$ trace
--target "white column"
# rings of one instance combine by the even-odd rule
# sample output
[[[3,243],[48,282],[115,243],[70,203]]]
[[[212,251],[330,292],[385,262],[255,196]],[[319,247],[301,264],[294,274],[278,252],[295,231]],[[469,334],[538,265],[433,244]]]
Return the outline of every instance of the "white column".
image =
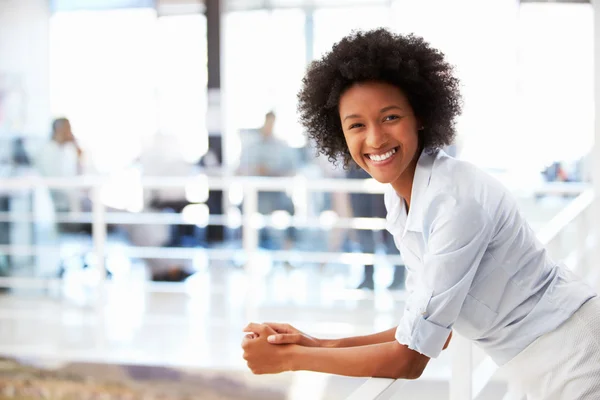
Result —
[[[245,314],[248,321],[256,322],[258,317],[258,311],[259,297],[261,289],[260,262],[257,258],[257,251],[259,243],[259,231],[256,226],[256,216],[258,209],[258,193],[256,187],[251,184],[245,184],[244,189],[243,212],[243,248],[245,253],[246,261],[244,268],[245,269],[247,289],[246,293],[245,310]]]
[[[246,185],[244,189],[243,214],[243,247],[247,257],[251,257],[255,252],[259,243],[258,233],[259,234],[258,230],[255,225],[255,218],[258,208],[258,194],[256,188],[251,185]]]
[[[101,199],[101,185],[95,185],[92,189],[92,233],[94,250],[96,258],[96,268],[103,284],[106,277],[105,261],[106,257],[106,251],[107,229],[105,217],[105,209]]]
[[[104,305],[106,302],[106,269],[105,265],[106,255],[107,227],[106,222],[105,207],[101,200],[101,185],[97,183],[91,188],[92,204],[92,236],[96,262],[95,266],[99,279],[98,284],[96,288],[95,305],[97,316],[97,323],[95,327],[95,349],[101,353],[106,347],[106,323],[104,311]]]

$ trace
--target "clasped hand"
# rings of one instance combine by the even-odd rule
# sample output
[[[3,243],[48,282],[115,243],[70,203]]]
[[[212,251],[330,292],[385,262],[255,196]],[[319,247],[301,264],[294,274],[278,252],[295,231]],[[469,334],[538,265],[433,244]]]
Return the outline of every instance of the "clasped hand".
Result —
[[[254,374],[272,374],[293,370],[293,356],[294,348],[298,346],[317,347],[321,345],[319,340],[303,333],[288,324],[270,323],[259,324],[257,323],[251,323],[242,330],[247,333],[242,341],[243,357],[246,361],[249,368]]]

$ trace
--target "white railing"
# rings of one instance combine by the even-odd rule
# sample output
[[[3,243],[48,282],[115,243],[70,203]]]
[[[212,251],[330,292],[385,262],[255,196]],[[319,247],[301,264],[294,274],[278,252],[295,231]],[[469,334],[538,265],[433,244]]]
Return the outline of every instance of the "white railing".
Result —
[[[200,253],[213,260],[251,260],[258,250],[259,240],[259,231],[263,226],[276,225],[272,218],[258,213],[258,193],[270,191],[285,192],[290,190],[305,194],[317,192],[368,193],[383,193],[384,186],[372,180],[323,179],[311,180],[302,177],[286,178],[240,177],[223,178],[200,175],[193,177],[144,177],[129,183],[144,189],[181,189],[204,185],[203,189],[228,191],[233,189],[243,191],[243,201],[241,219],[235,227],[242,230],[242,249],[194,248],[168,248],[153,246],[129,246],[120,250],[122,254],[133,257],[171,259],[192,259]],[[87,176],[74,179],[29,177],[0,179],[0,192],[7,194],[14,193],[35,193],[36,189],[87,190],[92,206],[92,212],[70,212],[42,215],[34,211],[0,212],[0,222],[59,222],[92,223],[93,252],[97,260],[95,264],[102,281],[105,271],[103,267],[107,252],[107,224],[176,224],[229,225],[232,219],[227,215],[210,215],[204,221],[196,221],[179,214],[170,214],[139,212],[108,211],[102,200],[102,190],[114,183],[111,178]],[[282,251],[270,251],[270,258],[275,261],[299,261],[310,263],[374,264],[380,256],[373,254],[349,253],[330,251]],[[316,216],[298,213],[286,220],[287,225],[301,228],[352,229],[380,230],[385,229],[385,220],[381,218],[349,218],[333,216],[325,221]],[[39,251],[56,249],[54,245],[26,244],[0,245],[0,252],[10,255],[37,255]],[[51,279],[9,277],[0,279],[0,286],[46,286]],[[389,262],[401,263],[401,256],[385,256]],[[165,286],[148,283],[149,290],[161,290]],[[252,274],[251,267],[246,269]]]
[[[538,237],[542,244],[548,249],[550,256],[556,260],[563,260],[566,265],[586,280],[596,288],[600,290],[600,271],[593,268],[588,256],[596,241],[595,233],[591,229],[594,195],[592,190],[588,187],[544,226],[538,233]],[[497,369],[496,364],[487,356],[475,366],[473,362],[473,346],[470,341],[454,333],[452,344],[449,349],[452,353],[452,362],[449,395],[449,400],[468,400],[479,399],[480,394],[490,381]],[[376,400],[382,398],[391,398],[402,390],[396,388],[393,379],[370,378],[348,399]],[[505,399],[518,399],[522,398],[515,388],[509,387]],[[559,187],[555,184],[546,187],[552,194],[560,194]]]
[[[241,250],[175,248],[128,246],[123,252],[131,257],[173,259],[192,258],[200,252],[212,259],[224,260],[245,258],[249,260],[258,248],[258,233],[261,226],[273,224],[270,218],[259,214],[257,200],[259,191],[294,191],[306,194],[314,192],[383,193],[384,186],[372,180],[319,179],[309,180],[303,177],[288,178],[234,177],[227,178],[199,175],[195,177],[145,177],[129,183],[144,189],[178,189],[206,185],[205,189],[227,191],[233,188],[244,192],[241,224],[243,245]],[[53,218],[54,222],[92,223],[93,250],[101,273],[106,255],[106,224],[196,224],[179,214],[169,214],[141,212],[137,213],[112,211],[108,212],[102,202],[102,189],[113,183],[112,178],[87,176],[78,178],[43,178],[37,177],[0,179],[0,191],[5,193],[26,192],[37,188],[50,189],[88,189],[92,207],[92,213],[79,212],[57,213]],[[353,218],[335,217],[324,221],[318,217],[300,213],[290,217],[286,223],[291,226],[303,228],[342,228],[380,230],[385,228],[385,220],[381,218]],[[301,260],[305,262],[335,262],[345,264],[359,263],[371,264],[378,259],[376,255],[351,253],[315,251],[275,251],[270,253],[272,259],[278,261]],[[33,221],[44,222],[48,217],[35,212],[0,212],[0,222]],[[44,249],[43,245],[13,245],[0,245],[0,251],[6,254],[33,255]],[[580,192],[583,186],[579,184],[558,185],[546,184],[537,189],[538,194],[575,193]],[[227,226],[231,222],[228,215],[211,215],[201,224],[222,225]],[[393,263],[401,263],[401,256],[386,256],[386,260]],[[11,278],[0,280],[0,285],[11,283]],[[23,284],[23,279],[14,279],[15,284]]]

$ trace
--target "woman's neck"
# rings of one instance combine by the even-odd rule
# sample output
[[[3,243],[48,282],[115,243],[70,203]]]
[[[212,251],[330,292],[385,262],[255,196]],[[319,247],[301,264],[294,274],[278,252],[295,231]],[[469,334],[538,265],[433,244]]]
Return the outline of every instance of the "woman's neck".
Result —
[[[420,152],[417,152],[414,158],[403,173],[396,181],[391,184],[396,193],[405,201],[406,205],[407,213],[409,209],[411,202],[411,197],[414,178],[415,173],[420,154]]]

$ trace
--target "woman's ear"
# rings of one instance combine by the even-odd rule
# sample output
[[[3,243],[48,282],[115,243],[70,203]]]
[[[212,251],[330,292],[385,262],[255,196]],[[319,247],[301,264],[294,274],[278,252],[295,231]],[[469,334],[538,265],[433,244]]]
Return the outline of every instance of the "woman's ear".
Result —
[[[424,130],[424,121],[423,123],[422,119],[415,115],[415,116],[417,131],[421,131]]]

